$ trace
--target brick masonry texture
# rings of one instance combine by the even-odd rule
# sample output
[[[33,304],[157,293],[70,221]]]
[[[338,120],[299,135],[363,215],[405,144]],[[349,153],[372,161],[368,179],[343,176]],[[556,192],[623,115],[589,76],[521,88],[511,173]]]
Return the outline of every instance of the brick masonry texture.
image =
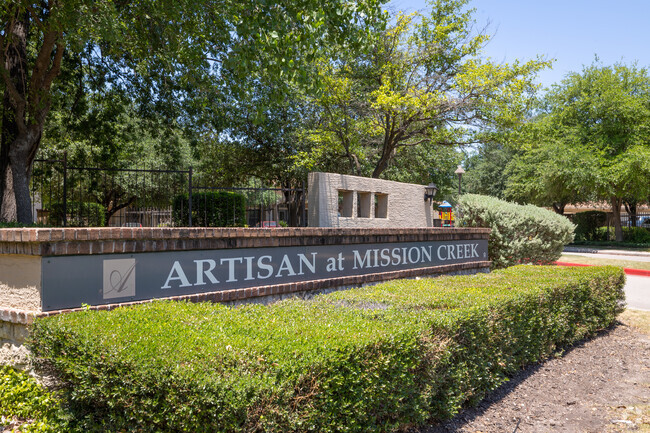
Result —
[[[477,228],[385,228],[381,229],[359,228],[283,228],[265,229],[243,228],[47,228],[29,228],[27,229],[0,229],[0,253],[45,256],[75,255],[82,254],[107,254],[243,248],[362,244],[396,242],[443,241],[488,239],[489,229]]]

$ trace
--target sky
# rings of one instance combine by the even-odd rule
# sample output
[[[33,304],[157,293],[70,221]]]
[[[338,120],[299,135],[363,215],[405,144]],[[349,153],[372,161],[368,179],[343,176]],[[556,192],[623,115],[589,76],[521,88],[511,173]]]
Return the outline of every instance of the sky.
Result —
[[[475,17],[479,28],[489,23],[488,33],[494,36],[483,52],[495,61],[511,63],[515,60],[525,61],[541,55],[548,59],[555,59],[552,70],[541,71],[537,80],[545,87],[560,82],[567,73],[581,71],[584,66],[592,65],[596,54],[604,66],[620,62],[631,66],[636,60],[638,67],[650,67],[650,0],[644,0],[476,0],[472,0],[469,6],[476,9]],[[393,0],[388,4],[393,8],[406,12],[429,10],[425,0]]]

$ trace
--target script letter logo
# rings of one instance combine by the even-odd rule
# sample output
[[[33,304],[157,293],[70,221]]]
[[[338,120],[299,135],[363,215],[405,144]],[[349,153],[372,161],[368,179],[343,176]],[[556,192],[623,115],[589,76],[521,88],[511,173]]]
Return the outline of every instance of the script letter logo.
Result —
[[[135,259],[116,259],[114,260],[104,260],[103,265],[103,299],[130,297],[135,296]]]

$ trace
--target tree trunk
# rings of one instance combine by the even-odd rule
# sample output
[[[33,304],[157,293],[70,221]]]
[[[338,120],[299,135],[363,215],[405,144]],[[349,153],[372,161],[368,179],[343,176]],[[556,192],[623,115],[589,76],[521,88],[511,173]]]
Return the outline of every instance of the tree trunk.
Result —
[[[625,209],[628,215],[628,226],[633,227],[637,227],[637,203],[635,202],[629,202],[625,201],[624,204]]]
[[[13,188],[13,178],[11,168],[7,163],[2,174],[0,176],[2,179],[2,195],[0,196],[0,200],[2,200],[2,204],[0,210],[0,220],[4,222],[16,221],[16,209],[15,196]]]
[[[394,146],[385,144],[382,151],[380,158],[377,162],[371,176],[373,178],[379,178],[382,173],[388,168],[388,165],[393,156]]]
[[[12,214],[11,209],[15,207],[15,221],[28,224],[33,222],[29,186],[31,166],[39,146],[45,121],[50,105],[50,91],[53,80],[59,75],[61,62],[64,50],[62,31],[55,25],[49,27],[45,21],[41,21],[39,28],[44,30],[41,38],[35,37],[41,45],[36,54],[31,72],[27,59],[27,44],[30,27],[30,12],[14,3],[12,10],[7,13],[10,19],[1,40],[7,44],[0,44],[0,57],[4,63],[0,75],[5,85],[5,95],[3,95],[2,122],[0,129],[0,198],[3,202],[1,208],[3,216]],[[9,180],[13,187],[13,194],[8,192]],[[44,7],[49,10],[49,4],[44,2]],[[12,195],[16,203],[10,203]]]
[[[301,192],[293,188],[290,181],[286,182],[283,182],[285,202],[287,206],[288,216],[288,226],[293,227],[298,227],[301,223],[301,212],[302,206],[301,206],[305,191]]]
[[[611,203],[613,214],[613,220],[615,231],[615,238],[616,242],[623,242],[623,233],[621,221],[621,208],[622,200],[613,196],[611,199]]]
[[[16,208],[16,220],[20,223],[25,224],[29,224],[33,223],[30,192],[29,189],[29,183],[31,168],[31,161],[29,161],[28,155],[23,152],[15,152],[11,151],[10,158],[13,186]],[[25,145],[31,147],[30,143]]]
[[[11,172],[9,162],[9,151],[10,145],[16,135],[15,124],[10,107],[9,93],[5,90],[2,107],[2,116],[0,119],[0,217],[2,221],[11,221],[15,220],[15,201],[13,197],[13,189],[11,186]]]
[[[15,221],[17,216],[16,211],[17,205],[15,197],[14,182],[14,171],[11,166],[10,149],[20,134],[16,110],[17,102],[5,82],[5,91],[3,96],[0,135],[0,215],[4,221]],[[4,80],[9,80],[15,92],[24,98],[27,90],[27,36],[29,32],[29,15],[25,10],[22,14],[17,9],[11,20],[11,24],[5,37],[11,38],[6,48],[4,67],[7,74]]]
[[[553,208],[554,212],[560,215],[564,215],[564,212],[566,204],[564,203],[553,203]]]

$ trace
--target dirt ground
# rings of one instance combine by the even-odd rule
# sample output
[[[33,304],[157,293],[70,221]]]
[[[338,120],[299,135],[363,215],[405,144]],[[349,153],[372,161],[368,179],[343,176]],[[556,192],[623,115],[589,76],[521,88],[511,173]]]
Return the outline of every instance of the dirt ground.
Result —
[[[650,432],[650,313],[631,312],[627,311],[621,316],[618,324],[594,337],[575,346],[561,356],[527,368],[483,400],[478,407],[466,410],[450,421],[418,430],[417,433],[542,433],[546,432],[589,433],[624,432],[630,431]]]

